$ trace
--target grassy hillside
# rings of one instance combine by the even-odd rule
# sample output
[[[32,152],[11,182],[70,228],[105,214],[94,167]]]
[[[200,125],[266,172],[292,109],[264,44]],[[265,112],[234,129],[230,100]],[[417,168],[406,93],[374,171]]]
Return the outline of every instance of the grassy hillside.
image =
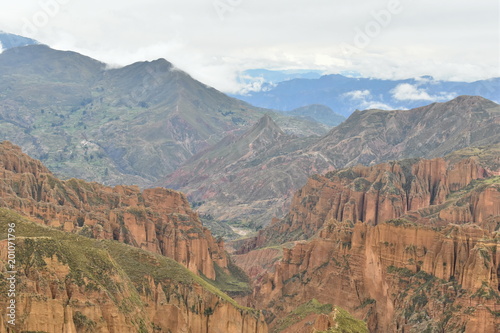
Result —
[[[260,109],[226,95],[195,80],[164,59],[148,62],[140,62],[121,68],[107,69],[105,64],[77,53],[57,51],[41,44],[8,50],[0,54],[0,140],[9,140],[22,147],[25,152],[41,160],[59,176],[82,178],[107,184],[129,184],[148,185],[152,181],[173,171],[181,164],[195,154],[217,142],[227,135],[248,128],[266,113],[272,114],[285,129],[294,134],[300,135],[325,134],[328,127],[313,121],[283,116],[266,109]]]
[[[63,264],[68,265],[70,270],[68,277],[78,285],[82,285],[86,288],[106,290],[112,297],[116,292],[134,286],[130,289],[131,297],[126,302],[127,306],[138,307],[144,307],[137,293],[148,288],[147,277],[152,277],[156,283],[191,286],[197,285],[244,311],[254,312],[253,309],[242,307],[214,285],[217,281],[213,284],[194,274],[172,259],[145,251],[116,241],[97,240],[78,235],[67,233],[30,222],[11,210],[0,208],[0,239],[7,239],[8,223],[16,223],[15,231],[17,250],[18,270],[22,273],[32,270],[42,269],[46,265],[44,259],[54,257]],[[126,282],[125,286],[117,283],[109,277],[117,274]]]

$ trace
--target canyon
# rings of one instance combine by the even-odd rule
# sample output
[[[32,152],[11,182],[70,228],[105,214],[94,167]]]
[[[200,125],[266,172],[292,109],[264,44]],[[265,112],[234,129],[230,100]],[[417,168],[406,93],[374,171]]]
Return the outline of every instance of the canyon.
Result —
[[[444,103],[436,103],[409,110],[372,110],[356,111],[345,121],[321,137],[297,138],[288,135],[268,116],[262,118],[244,134],[227,137],[214,146],[196,155],[158,184],[187,193],[190,200],[200,203],[199,212],[223,221],[242,221],[252,225],[254,230],[269,224],[273,217],[281,218],[289,211],[294,193],[305,185],[309,176],[347,167],[354,167],[359,164],[367,166],[390,161],[412,158],[437,158],[468,147],[476,147],[499,143],[500,105],[479,96],[461,96]]]
[[[253,295],[240,300],[248,305],[264,310],[272,333],[282,330],[282,320],[287,314],[311,300],[342,307],[358,318],[366,321],[371,332],[422,332],[426,331],[465,332],[496,332],[500,327],[499,263],[500,189],[498,144],[486,147],[460,150],[444,158],[403,160],[370,166],[357,166],[310,177],[306,185],[295,194],[290,211],[283,219],[276,219],[252,238],[234,242],[234,261],[248,273],[255,282]]]
[[[304,187],[295,193],[289,212],[283,219],[275,219],[254,237],[225,244],[211,235],[181,192],[160,188],[142,190],[133,186],[106,186],[75,179],[59,180],[40,162],[31,158],[10,142],[1,142],[0,147],[0,202],[3,225],[13,220],[18,226],[20,296],[17,310],[25,314],[21,323],[25,329],[55,332],[115,332],[167,330],[174,332],[305,332],[332,330],[341,325],[356,327],[359,332],[421,332],[425,331],[468,332],[495,332],[499,327],[499,293],[500,157],[498,144],[455,151],[443,158],[402,160],[367,166],[360,165],[311,176]],[[7,256],[6,240],[0,244],[2,258]],[[49,320],[46,313],[57,313],[58,321]],[[240,268],[249,276],[245,281]],[[225,253],[232,247],[232,255]]]
[[[76,179],[60,181],[40,162],[22,153],[20,148],[8,142],[1,142],[0,147],[0,197],[2,232],[6,232],[8,223],[16,224],[17,274],[18,283],[17,308],[20,318],[17,327],[31,331],[66,332],[150,332],[158,330],[168,332],[267,332],[267,326],[258,311],[240,306],[218,287],[230,293],[246,293],[247,283],[238,279],[239,270],[231,263],[224,249],[224,242],[214,238],[191,209],[184,195],[175,191],[159,188],[140,191],[138,187],[128,186],[109,187]],[[0,245],[1,259],[7,261],[7,234]],[[5,305],[8,300],[6,291],[0,301]],[[7,332],[5,320],[0,331]]]
[[[220,332],[267,333],[267,325],[258,311],[240,306],[225,294],[172,259],[114,241],[91,239],[31,222],[11,210],[1,208],[0,213],[0,227],[6,231],[9,225],[15,224],[16,244],[16,298],[7,298],[7,284],[0,285],[2,314],[0,321],[0,332],[104,332],[108,333],[137,332],[180,332],[193,333],[202,332],[215,333]],[[15,326],[7,323],[6,309],[11,299],[15,299]],[[0,256],[2,264],[7,264],[7,241],[3,239],[0,243]],[[4,282],[9,273],[1,272],[0,276]]]

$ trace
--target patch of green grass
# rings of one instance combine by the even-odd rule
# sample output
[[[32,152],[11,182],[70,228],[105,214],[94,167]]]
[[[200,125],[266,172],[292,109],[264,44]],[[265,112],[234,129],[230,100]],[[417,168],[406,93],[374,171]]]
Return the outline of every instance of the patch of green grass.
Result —
[[[453,163],[455,163],[463,159],[472,157],[473,158],[478,159],[481,164],[487,166],[489,169],[494,170],[498,169],[500,166],[498,159],[500,152],[500,144],[497,143],[492,145],[480,147],[468,147],[454,152],[446,156],[446,159]]]
[[[377,303],[375,299],[367,298],[359,305],[359,306],[355,308],[355,310],[364,308],[365,307],[371,304]]]
[[[325,177],[331,179],[336,176],[340,178],[346,178],[352,180],[353,180],[359,177],[360,175],[356,173],[350,168],[347,168],[336,171],[333,171],[326,174]]]
[[[353,181],[352,185],[355,191],[360,192],[367,191],[371,185],[372,183],[365,179],[366,178],[358,177]]]
[[[398,267],[391,265],[387,267],[387,272],[390,274],[396,274],[403,277],[411,277],[415,275],[415,273],[409,269],[405,267]]]
[[[482,179],[476,179],[471,181],[468,185],[463,188],[448,195],[448,199],[456,199],[457,201],[472,192],[480,192],[484,191],[488,187],[494,185],[500,185],[500,176],[493,176],[488,178]]]
[[[249,279],[247,275],[237,266],[230,262],[228,265],[229,274],[222,268],[216,264],[214,264],[216,275],[215,281],[205,278],[204,279],[208,282],[212,284],[220,290],[233,296],[240,295],[244,295],[248,294],[252,292]]]
[[[473,298],[483,298],[487,300],[491,300],[494,299],[498,302],[500,302],[500,294],[492,288],[484,281],[483,281],[481,287],[470,297]]]
[[[274,332],[279,332],[299,322],[309,315],[312,314],[328,314],[332,311],[333,307],[331,304],[321,304],[317,299],[313,299],[308,302],[301,305],[294,309],[289,315],[284,318],[279,320]]]
[[[384,222],[387,224],[391,224],[395,226],[400,226],[407,227],[416,226],[416,224],[406,219],[402,218],[397,218],[399,219],[391,219]]]
[[[76,327],[79,332],[94,332],[95,326],[96,326],[96,322],[90,319],[80,312],[80,311],[76,311],[74,315],[73,316],[73,321]]]
[[[19,265],[43,267],[44,263],[43,258],[56,256],[58,260],[69,266],[70,270],[69,276],[79,285],[89,285],[90,289],[102,288],[108,292],[109,296],[113,299],[115,294],[123,290],[126,286],[117,283],[109,276],[118,274],[125,281],[134,285],[137,291],[143,290],[148,286],[147,277],[151,276],[156,283],[162,283],[166,285],[189,285],[197,284],[207,291],[228,302],[239,309],[256,315],[259,311],[241,306],[225,293],[220,290],[217,285],[225,287],[231,291],[250,291],[247,280],[242,272],[234,265],[229,266],[231,275],[219,272],[219,281],[205,280],[191,272],[186,268],[172,259],[127,245],[117,241],[92,239],[77,235],[67,233],[28,221],[17,214],[7,209],[0,208],[0,239],[7,238],[7,225],[12,222],[16,224],[16,235],[19,245],[17,249]],[[125,309],[136,306],[142,306],[139,296],[135,292],[125,303],[121,302],[120,308]],[[223,269],[215,267],[219,271]]]
[[[335,322],[337,323],[336,327],[331,328],[324,333],[368,333],[367,324],[363,321],[355,318],[348,312],[344,309],[340,307],[336,306],[334,311],[335,313]]]

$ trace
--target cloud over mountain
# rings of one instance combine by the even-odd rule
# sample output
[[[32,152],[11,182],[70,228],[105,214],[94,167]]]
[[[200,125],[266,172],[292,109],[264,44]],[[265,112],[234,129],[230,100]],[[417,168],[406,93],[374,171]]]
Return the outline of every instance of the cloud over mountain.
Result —
[[[457,94],[453,92],[441,92],[437,95],[430,95],[425,88],[419,88],[418,85],[414,85],[406,83],[402,83],[395,87],[391,92],[394,99],[402,101],[439,101],[443,101],[451,99],[457,96]]]

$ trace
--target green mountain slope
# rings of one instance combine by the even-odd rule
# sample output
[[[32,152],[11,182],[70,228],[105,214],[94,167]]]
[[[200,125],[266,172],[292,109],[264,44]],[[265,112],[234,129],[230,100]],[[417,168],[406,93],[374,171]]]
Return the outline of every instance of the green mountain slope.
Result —
[[[214,144],[230,133],[237,133],[249,127],[263,115],[269,113],[276,117],[286,131],[300,135],[324,134],[327,128],[313,121],[287,117],[266,110],[253,107],[246,103],[227,96],[193,79],[185,73],[176,69],[164,59],[148,62],[140,62],[122,68],[108,69],[105,64],[73,52],[56,51],[40,44],[7,50],[0,55],[0,139],[7,139],[19,145],[30,155],[40,159],[57,175],[97,181],[109,184],[132,183],[146,186],[156,179],[173,171],[188,158]]]

